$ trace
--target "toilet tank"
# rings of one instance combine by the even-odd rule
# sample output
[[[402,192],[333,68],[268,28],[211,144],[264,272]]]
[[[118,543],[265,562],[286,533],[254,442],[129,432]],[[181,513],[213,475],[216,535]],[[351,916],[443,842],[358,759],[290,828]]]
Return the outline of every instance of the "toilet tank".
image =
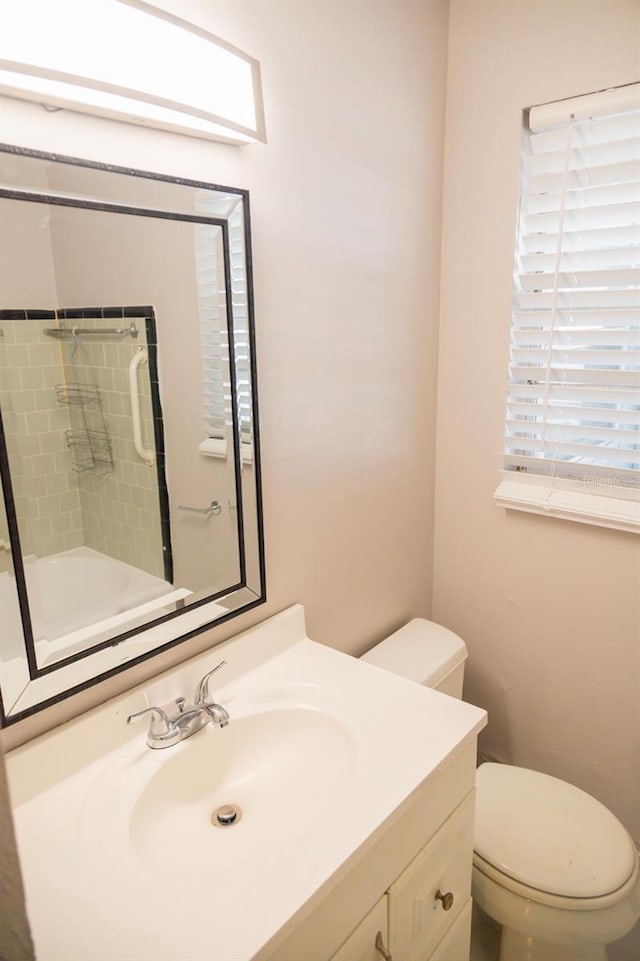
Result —
[[[457,698],[462,697],[463,676],[467,650],[465,643],[459,636],[442,626],[426,619],[416,618],[385,639],[363,655],[361,659],[394,673]]]

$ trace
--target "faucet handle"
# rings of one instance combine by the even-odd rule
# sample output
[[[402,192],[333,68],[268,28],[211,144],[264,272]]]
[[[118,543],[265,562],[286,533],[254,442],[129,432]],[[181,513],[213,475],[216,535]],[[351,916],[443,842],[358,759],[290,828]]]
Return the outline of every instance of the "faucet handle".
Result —
[[[156,707],[150,707],[128,716],[126,723],[128,724],[148,714],[152,714],[149,730],[149,737],[156,738],[165,736],[171,732],[171,723],[168,716],[164,710]]]
[[[204,705],[211,701],[211,697],[209,693],[209,686],[208,684],[210,677],[223,667],[226,666],[227,661],[222,661],[206,674],[198,683],[194,697],[194,705]]]

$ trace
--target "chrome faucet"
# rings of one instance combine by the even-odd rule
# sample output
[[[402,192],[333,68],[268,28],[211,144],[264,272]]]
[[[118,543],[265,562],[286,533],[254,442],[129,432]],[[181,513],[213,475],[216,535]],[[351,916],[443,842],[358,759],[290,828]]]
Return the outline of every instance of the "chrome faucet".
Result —
[[[218,727],[225,727],[229,721],[229,715],[225,708],[211,700],[209,689],[209,678],[227,663],[222,661],[202,678],[196,688],[193,703],[188,704],[183,697],[176,698],[173,703],[162,708],[150,707],[127,717],[127,724],[149,714],[151,715],[150,725],[147,737],[147,745],[153,749],[163,749],[174,745],[191,736],[211,722]]]

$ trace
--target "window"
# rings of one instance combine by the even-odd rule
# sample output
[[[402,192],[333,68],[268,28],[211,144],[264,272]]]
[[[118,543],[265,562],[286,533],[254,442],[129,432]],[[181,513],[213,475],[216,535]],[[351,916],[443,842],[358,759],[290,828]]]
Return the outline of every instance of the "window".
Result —
[[[529,109],[524,134],[520,207],[516,255],[503,480],[496,492],[497,504],[640,533],[640,83],[628,86]]]

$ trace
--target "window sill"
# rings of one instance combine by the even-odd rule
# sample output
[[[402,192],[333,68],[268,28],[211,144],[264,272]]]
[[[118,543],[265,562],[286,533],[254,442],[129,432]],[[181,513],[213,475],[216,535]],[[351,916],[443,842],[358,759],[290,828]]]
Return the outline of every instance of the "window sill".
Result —
[[[555,480],[551,482],[545,477],[530,477],[525,482],[506,479],[501,482],[494,495],[498,506],[533,513],[634,533],[640,533],[640,492],[631,488],[623,490],[619,496],[589,493],[576,487],[571,481]]]
[[[222,438],[207,438],[200,443],[198,448],[201,454],[211,457],[226,458],[227,452],[226,439]]]
[[[207,438],[199,444],[198,449],[203,456],[226,459],[227,455],[227,443],[225,438]],[[253,445],[249,442],[242,442],[240,446],[242,463],[247,464],[253,463]]]

